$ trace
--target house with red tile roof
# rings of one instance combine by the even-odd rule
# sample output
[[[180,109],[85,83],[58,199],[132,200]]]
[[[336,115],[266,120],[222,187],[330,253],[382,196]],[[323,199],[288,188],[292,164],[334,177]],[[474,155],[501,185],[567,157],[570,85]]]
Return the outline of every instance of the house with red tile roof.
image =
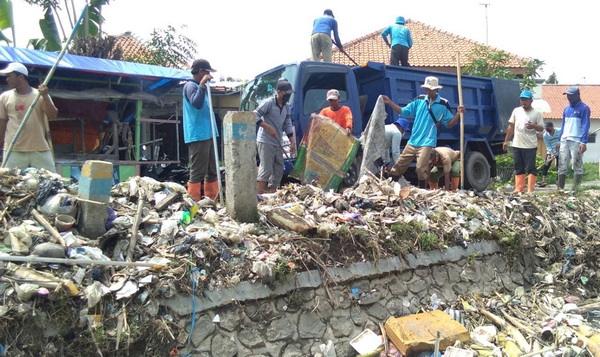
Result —
[[[595,131],[600,129],[600,85],[579,85],[581,97],[581,100],[589,106],[591,111],[591,117],[587,150],[583,157],[585,162],[599,162],[600,158],[600,140],[596,139],[598,135]],[[552,122],[557,130],[561,126],[563,110],[568,103],[566,95],[562,94],[573,84],[543,84],[541,88],[541,98],[549,104],[550,108],[550,112],[543,113],[544,120]]]
[[[413,40],[413,45],[409,53],[409,62],[412,67],[431,70],[456,73],[457,53],[460,54],[461,67],[466,64],[473,49],[477,45],[485,45],[475,41],[426,24],[421,22],[408,19],[405,24],[410,30]],[[338,63],[346,64],[351,66],[355,65],[351,58],[360,65],[369,61],[385,63],[389,63],[390,50],[383,40],[381,33],[384,28],[343,44],[345,54],[335,47],[333,48],[332,61]],[[511,58],[508,67],[515,75],[524,74],[524,62],[528,59],[509,53]],[[500,49],[489,47],[493,50]]]

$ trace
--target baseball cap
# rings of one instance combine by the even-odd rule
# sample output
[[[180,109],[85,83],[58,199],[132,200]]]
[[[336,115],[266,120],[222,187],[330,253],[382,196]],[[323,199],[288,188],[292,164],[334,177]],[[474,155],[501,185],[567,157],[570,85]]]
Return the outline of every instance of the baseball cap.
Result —
[[[566,90],[563,94],[573,95],[576,94],[580,94],[580,91],[578,86],[572,86]]]
[[[212,68],[210,64],[207,60],[203,59],[198,59],[193,62],[191,70],[193,74],[198,72],[198,71],[202,69],[207,71],[210,72],[215,72],[216,70]]]
[[[290,83],[286,80],[280,80],[277,84],[277,91],[281,91],[286,94],[290,94],[294,92]]]
[[[396,19],[395,23],[398,24],[404,24],[405,22],[405,20],[403,16],[398,16]]]
[[[335,89],[332,89],[327,92],[327,96],[326,99],[328,100],[332,99],[334,100],[338,100],[340,96],[339,91]]]
[[[6,68],[0,70],[0,75],[6,75],[13,72],[17,72],[22,74],[26,76],[28,76],[28,71],[26,67],[22,64],[17,62],[13,62],[8,64]]]
[[[324,15],[328,15],[332,17],[334,17],[333,13],[331,9],[328,9],[324,10]]]
[[[524,98],[531,99],[533,98],[533,95],[531,91],[529,90],[523,90],[520,95],[520,98]]]
[[[408,132],[411,131],[409,122],[407,119],[403,118],[400,118],[394,123],[400,126],[403,129]]]

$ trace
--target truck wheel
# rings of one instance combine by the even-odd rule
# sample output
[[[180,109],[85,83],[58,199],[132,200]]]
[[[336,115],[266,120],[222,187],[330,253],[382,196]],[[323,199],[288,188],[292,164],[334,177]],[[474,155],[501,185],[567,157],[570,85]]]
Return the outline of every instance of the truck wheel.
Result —
[[[469,187],[477,191],[482,191],[486,189],[490,180],[490,166],[486,158],[482,153],[474,151],[466,153],[464,166],[465,172],[465,177]]]
[[[351,166],[345,175],[341,185],[343,188],[347,187],[351,187],[355,185],[357,182],[359,177],[360,171],[360,167],[362,163],[362,155],[357,155]]]

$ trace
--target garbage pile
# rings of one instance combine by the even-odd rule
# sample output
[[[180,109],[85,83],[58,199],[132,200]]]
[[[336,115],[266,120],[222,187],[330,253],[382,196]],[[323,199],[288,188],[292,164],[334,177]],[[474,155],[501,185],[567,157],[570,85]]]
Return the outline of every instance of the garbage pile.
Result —
[[[77,186],[43,170],[28,169],[24,171],[0,169],[0,216],[4,240],[0,248],[0,293],[3,299],[0,309],[0,354],[10,346],[15,356],[57,352],[84,351],[90,355],[102,350],[119,351],[136,345],[146,346],[153,344],[159,349],[174,339],[166,326],[174,321],[161,310],[155,299],[231,286],[241,281],[259,281],[272,285],[298,271],[348,265],[357,262],[487,240],[496,240],[504,247],[506,255],[515,257],[524,249],[530,250],[541,260],[536,275],[542,285],[552,287],[555,296],[569,292],[583,300],[594,297],[600,287],[597,275],[600,250],[598,243],[600,194],[592,190],[575,196],[566,192],[517,196],[498,191],[472,192],[427,191],[371,176],[363,178],[358,187],[338,193],[324,191],[314,186],[290,184],[271,194],[261,196],[259,204],[260,222],[240,223],[230,219],[225,209],[208,199],[194,203],[182,185],[137,176],[112,188],[106,233],[99,237],[85,237],[79,234]],[[485,303],[525,306],[528,295],[511,298],[492,298]],[[48,336],[61,336],[66,342],[37,346]],[[545,312],[562,311],[555,298],[544,297],[554,310]],[[472,326],[486,325],[479,313]]]

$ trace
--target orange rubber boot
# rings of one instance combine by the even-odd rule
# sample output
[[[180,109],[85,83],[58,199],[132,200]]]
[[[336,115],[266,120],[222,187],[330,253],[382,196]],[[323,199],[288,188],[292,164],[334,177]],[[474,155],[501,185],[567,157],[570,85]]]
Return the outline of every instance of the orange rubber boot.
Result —
[[[451,177],[451,190],[453,191],[457,191],[459,187],[460,181],[460,177]]]
[[[188,182],[187,185],[187,191],[191,198],[196,202],[200,200],[201,196],[201,189],[200,182]]]
[[[527,178],[528,180],[528,182],[527,187],[528,187],[527,191],[528,193],[532,193],[534,190],[537,178],[537,176],[532,174],[529,174]]]
[[[526,192],[525,191],[525,181],[526,175],[524,174],[518,174],[520,175],[515,175],[515,188],[513,192],[512,191],[513,194]]]
[[[218,197],[219,189],[218,181],[214,181],[210,182],[205,181],[204,184],[204,196],[207,197],[216,202]]]
[[[438,189],[439,184],[436,182],[429,182],[429,189],[432,190]]]

